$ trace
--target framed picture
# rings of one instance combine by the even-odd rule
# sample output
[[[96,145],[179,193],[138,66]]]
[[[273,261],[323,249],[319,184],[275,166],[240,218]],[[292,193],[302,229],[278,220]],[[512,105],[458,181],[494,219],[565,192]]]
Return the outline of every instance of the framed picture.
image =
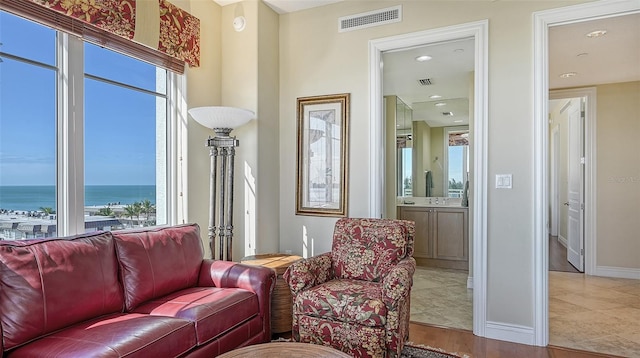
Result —
[[[297,99],[297,174],[296,197],[296,215],[330,216],[343,217],[347,215],[348,182],[347,178],[348,166],[348,135],[350,96],[349,93],[309,97],[302,97]]]

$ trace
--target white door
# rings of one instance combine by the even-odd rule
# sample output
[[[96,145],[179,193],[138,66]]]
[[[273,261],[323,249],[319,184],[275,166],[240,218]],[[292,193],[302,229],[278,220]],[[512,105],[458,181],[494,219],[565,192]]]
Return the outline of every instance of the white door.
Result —
[[[564,204],[568,205],[568,230],[567,260],[577,269],[581,272],[584,272],[584,232],[583,228],[584,208],[584,184],[583,124],[581,112],[580,100],[574,98],[569,109],[568,124],[569,137],[568,144],[568,202]]]

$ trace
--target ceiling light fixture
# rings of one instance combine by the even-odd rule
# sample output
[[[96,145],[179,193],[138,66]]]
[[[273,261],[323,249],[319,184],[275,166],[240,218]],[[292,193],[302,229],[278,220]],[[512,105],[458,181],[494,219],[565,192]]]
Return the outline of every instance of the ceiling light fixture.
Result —
[[[461,53],[465,51],[464,49],[460,48],[453,50],[454,53]]]
[[[432,57],[427,55],[422,55],[415,58],[416,61],[421,62],[428,61],[432,59]]]
[[[575,76],[578,74],[575,72],[566,72],[568,73],[564,73],[559,76],[561,78],[570,78]]]
[[[605,30],[595,30],[585,35],[589,38],[597,38],[605,35],[608,32]]]
[[[462,120],[454,120],[454,123],[461,123],[464,121]]]
[[[433,99],[438,99],[442,97],[442,96],[435,94],[433,95],[432,95],[428,98]]]
[[[444,102],[440,102],[433,104],[438,107],[444,106],[447,104]]]
[[[575,55],[579,58],[583,58],[588,56],[589,54],[585,52],[586,53],[580,53],[577,55]]]

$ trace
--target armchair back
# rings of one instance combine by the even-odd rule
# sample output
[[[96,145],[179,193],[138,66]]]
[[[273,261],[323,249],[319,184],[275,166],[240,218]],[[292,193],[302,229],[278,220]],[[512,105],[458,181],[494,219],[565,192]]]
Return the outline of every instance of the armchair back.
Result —
[[[412,256],[413,250],[415,231],[414,223],[410,221],[386,219],[354,218],[342,218],[335,225],[331,254],[333,265],[334,277],[345,279],[355,279],[379,282],[389,270],[398,264],[402,259]]]

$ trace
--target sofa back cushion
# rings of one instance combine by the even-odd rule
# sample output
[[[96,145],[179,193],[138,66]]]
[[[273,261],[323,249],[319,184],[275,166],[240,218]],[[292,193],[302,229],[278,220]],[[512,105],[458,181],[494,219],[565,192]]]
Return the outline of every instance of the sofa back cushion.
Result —
[[[339,219],[335,226],[331,254],[335,278],[367,280],[377,282],[394,266],[401,260],[413,254],[413,243],[415,231],[413,222],[393,219],[348,218]]]
[[[53,239],[22,241],[0,241],[0,319],[3,331],[4,349],[10,349],[43,335],[59,329],[97,316],[123,311],[123,291],[118,279],[118,268],[112,235],[108,231],[60,239]]]
[[[116,249],[124,290],[125,310],[130,311],[146,301],[157,298],[181,289],[197,286],[199,272],[203,257],[203,250],[198,224],[190,224],[170,227],[147,228],[143,229],[112,232],[116,240]]]

